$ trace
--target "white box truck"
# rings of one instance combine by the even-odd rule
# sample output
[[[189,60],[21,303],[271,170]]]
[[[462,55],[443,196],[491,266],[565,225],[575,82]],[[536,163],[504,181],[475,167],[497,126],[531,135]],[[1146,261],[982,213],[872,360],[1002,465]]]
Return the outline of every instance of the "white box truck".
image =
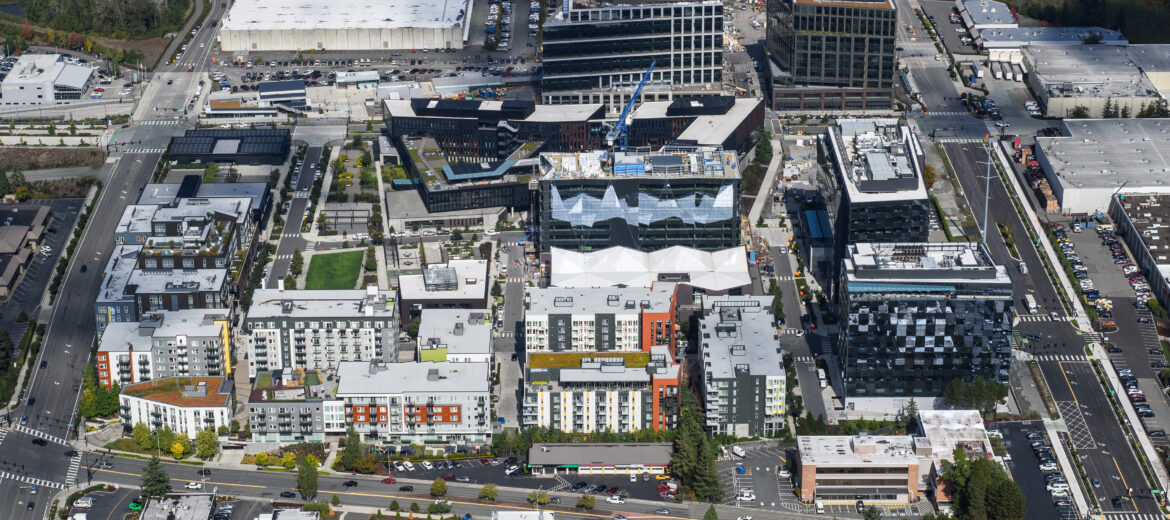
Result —
[[[738,457],[743,458],[747,455],[745,451],[742,447],[738,446],[733,446],[732,449],[732,453]]]

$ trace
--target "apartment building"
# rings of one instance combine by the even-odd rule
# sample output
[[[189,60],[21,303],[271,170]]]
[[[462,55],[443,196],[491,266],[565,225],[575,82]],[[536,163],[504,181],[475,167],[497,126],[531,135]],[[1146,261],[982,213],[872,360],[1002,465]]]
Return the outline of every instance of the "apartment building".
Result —
[[[122,387],[135,383],[173,377],[215,377],[230,376],[232,372],[229,318],[226,311],[191,310],[165,311],[145,314],[139,322],[118,322],[108,324],[100,339],[96,356],[97,378],[99,383],[109,389],[116,383]]]
[[[721,91],[723,76],[722,50],[723,42],[723,4],[716,1],[693,1],[629,0],[601,3],[584,0],[567,0],[549,8],[549,17],[542,25],[543,59],[542,95],[545,104],[602,103],[612,112],[621,110],[653,61],[657,62],[642,97],[646,101],[663,101],[691,95],[709,95]]]
[[[304,442],[324,442],[326,435],[335,434],[340,435],[346,432],[344,403],[336,398],[337,382],[317,377],[314,384],[304,377],[298,381],[292,369],[287,368],[272,373],[269,386],[262,386],[259,378],[248,399],[248,420],[253,442],[299,443]]]
[[[995,264],[987,248],[980,243],[860,243],[848,245],[840,276],[840,317],[839,344],[845,399],[860,409],[880,407],[883,400],[907,401],[911,397],[940,397],[946,384],[955,379],[971,382],[977,378],[1007,384],[1011,360],[1011,337],[1014,317],[1012,281],[1004,266]]]
[[[422,309],[481,309],[488,308],[489,289],[488,260],[451,260],[443,264],[435,263],[426,265],[421,274],[403,275],[399,277],[400,311],[404,323],[421,316]]]
[[[492,428],[491,413],[491,364],[485,363],[426,362],[385,363],[352,361],[339,363],[337,369],[338,382],[336,398],[344,403],[346,424],[353,427],[365,442],[402,443],[447,443],[475,448],[490,444]]]
[[[493,335],[492,330],[491,309],[424,309],[421,313],[417,339],[416,360],[427,362],[475,362],[486,363],[492,361],[492,343]]]
[[[394,296],[390,291],[380,291],[373,285],[364,290],[296,290],[262,289],[254,291],[252,304],[243,322],[243,332],[248,355],[249,374],[253,379],[258,372],[288,368],[312,370],[334,369],[343,361],[393,360],[397,338],[397,325]]]
[[[766,46],[773,108],[778,111],[816,112],[825,111],[869,111],[893,109],[893,91],[896,72],[895,41],[898,20],[894,3],[890,0],[768,0],[766,5],[767,17]]]
[[[221,427],[229,427],[232,419],[232,403],[233,383],[231,379],[219,377],[173,377],[128,385],[120,392],[120,417],[124,427],[128,430],[138,423],[143,423],[154,431],[167,427],[177,434],[185,434],[193,440],[200,431],[207,429],[217,430]]]
[[[711,433],[744,437],[775,435],[786,428],[785,413],[786,377],[773,308],[773,296],[720,296],[704,300],[704,315],[700,322],[700,359],[703,375],[703,397],[706,404],[706,426]]]
[[[527,293],[525,305],[525,347],[528,352],[649,352],[654,346],[664,346],[674,356],[676,336],[677,282],[655,282],[650,287],[566,288],[536,288]]]

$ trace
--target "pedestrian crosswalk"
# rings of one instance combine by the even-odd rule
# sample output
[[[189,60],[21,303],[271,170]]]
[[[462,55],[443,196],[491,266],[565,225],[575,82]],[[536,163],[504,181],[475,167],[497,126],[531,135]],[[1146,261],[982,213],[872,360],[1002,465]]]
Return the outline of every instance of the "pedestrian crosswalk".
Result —
[[[284,254],[282,255],[275,255],[274,258],[276,260],[291,260],[293,256],[292,254]]]
[[[68,445],[68,442],[64,439],[33,429],[23,425],[15,425],[13,429],[32,436],[41,438],[48,441],[64,445]]]
[[[125,153],[161,153],[165,151],[165,148],[159,147],[147,147],[143,148],[122,148],[121,151]]]
[[[779,281],[790,281],[794,280],[794,277],[790,275],[781,275],[774,277]]]
[[[0,430],[0,443],[2,443],[7,434],[9,430],[5,428],[1,429]]]
[[[788,335],[796,335],[802,331],[804,329],[794,328],[786,328],[783,330],[783,334]]]
[[[298,233],[286,233],[281,235],[282,238],[300,238],[302,234]]]
[[[795,363],[796,362],[810,362],[808,363],[814,362],[814,358],[810,356],[798,356],[794,358]]]
[[[940,137],[935,139],[935,141],[941,143],[979,143],[983,142],[983,139],[975,137]]]
[[[16,474],[5,471],[0,471],[0,480],[8,479],[9,480],[14,480],[28,484],[44,487],[59,489],[64,489],[69,486],[65,484]]]
[[[310,193],[309,191],[305,191],[301,190],[303,191],[298,191],[294,193],[293,198],[297,198],[306,199],[310,198]]]
[[[70,486],[77,484],[77,475],[78,475],[81,462],[81,456],[79,452],[78,454],[71,458],[70,464],[66,478],[66,484]]]
[[[1064,320],[1064,318],[1054,318],[1050,315],[1046,314],[1030,314],[1028,315],[1019,315],[1020,320],[1023,322],[1036,322],[1049,321]]]
[[[960,116],[968,115],[968,112],[956,111],[934,111],[926,113],[929,116],[934,116],[938,117],[947,116],[947,117]]]
[[[151,120],[149,121],[139,121],[135,123],[136,125],[151,126],[176,126],[180,124],[179,122],[172,120]]]
[[[1101,514],[1106,518],[1110,520],[1164,520],[1163,516],[1156,514],[1126,513],[1102,512]]]
[[[1065,355],[1056,354],[1052,355],[1037,355],[1033,357],[1037,361],[1069,362],[1070,361],[1088,361],[1087,357],[1083,355],[1075,355],[1077,354]]]

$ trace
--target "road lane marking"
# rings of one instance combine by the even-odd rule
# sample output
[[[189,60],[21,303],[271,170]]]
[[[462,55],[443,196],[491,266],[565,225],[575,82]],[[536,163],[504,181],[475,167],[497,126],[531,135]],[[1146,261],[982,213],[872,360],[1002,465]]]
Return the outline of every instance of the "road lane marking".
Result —
[[[207,481],[202,483],[206,486],[207,484],[216,485],[220,485],[251,488],[262,489],[268,489],[267,486],[219,482]],[[129,473],[116,471],[108,469],[95,468],[96,471],[101,472],[106,472],[119,475],[140,477],[142,473]]]
[[[1062,362],[1058,362],[1058,366],[1065,381],[1074,399],[1074,401],[1079,408],[1079,401],[1072,387],[1065,370]]]
[[[1115,457],[1111,457],[1113,461],[1123,484],[1127,490],[1127,497],[1130,501],[1136,512],[1138,509],[1132,495],[1132,493],[1120,469]]]

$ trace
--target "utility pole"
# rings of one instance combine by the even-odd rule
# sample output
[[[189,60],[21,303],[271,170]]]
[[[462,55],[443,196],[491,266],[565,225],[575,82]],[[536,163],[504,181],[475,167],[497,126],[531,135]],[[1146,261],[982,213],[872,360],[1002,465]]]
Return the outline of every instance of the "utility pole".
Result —
[[[991,175],[990,173],[992,162],[990,151],[990,144],[986,136],[983,143],[987,157],[987,161],[981,163],[986,164],[986,169],[984,177],[985,183],[985,200],[982,223],[983,241],[985,245],[987,242],[987,234],[989,198],[989,190]]]

